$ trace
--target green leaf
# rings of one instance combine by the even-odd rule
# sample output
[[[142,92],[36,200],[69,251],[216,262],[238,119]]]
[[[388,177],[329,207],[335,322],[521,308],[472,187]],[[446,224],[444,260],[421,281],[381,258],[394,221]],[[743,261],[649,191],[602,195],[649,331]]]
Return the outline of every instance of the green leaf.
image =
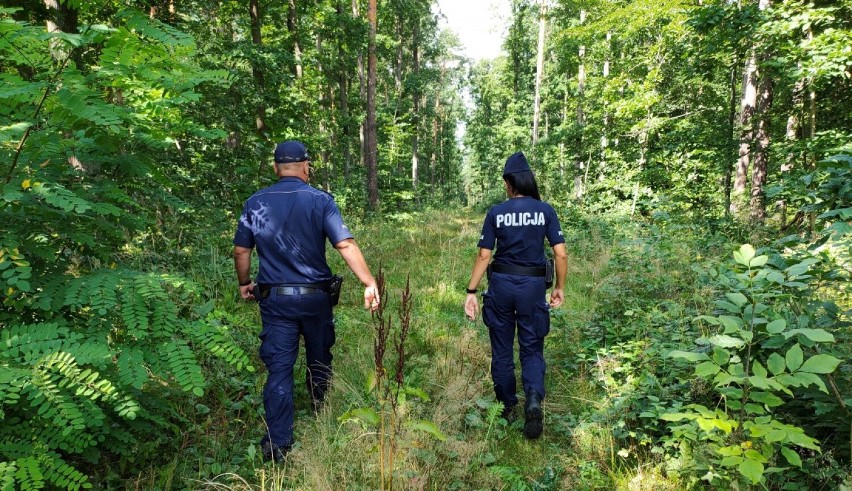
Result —
[[[828,394],[827,387],[819,375],[812,373],[804,372],[800,371],[795,374],[795,378],[800,382],[803,387],[807,387],[812,384],[817,386],[821,392]]]
[[[420,421],[415,421],[408,424],[409,428],[425,432],[431,435],[435,438],[440,441],[445,441],[447,437],[439,428],[436,424],[430,421],[422,420],[418,420]]]
[[[719,320],[724,327],[724,334],[730,334],[736,332],[740,330],[740,319],[735,317],[729,316],[720,316]]]
[[[741,308],[734,304],[730,302],[723,300],[718,300],[713,303],[717,306],[730,313],[740,315],[741,313]]]
[[[807,328],[805,329],[794,329],[787,332],[783,335],[788,339],[793,336],[799,334],[803,335],[812,341],[817,342],[835,343],[835,337],[830,333],[822,329],[813,329]]]
[[[817,440],[806,435],[802,429],[795,427],[791,427],[792,429],[798,431],[788,431],[788,437],[790,442],[803,448],[806,448],[818,451],[820,450]]]
[[[785,358],[787,367],[790,372],[794,372],[799,369],[803,362],[803,353],[800,345],[797,343],[790,348],[786,353]]]
[[[742,448],[736,444],[731,446],[723,447],[718,449],[716,452],[723,456],[737,456],[742,455]]]
[[[767,332],[771,334],[778,334],[786,329],[786,319],[778,319],[769,323],[766,327]]]
[[[756,387],[766,390],[770,390],[773,388],[770,382],[770,380],[765,377],[757,376],[750,376],[748,379],[751,384]]]
[[[783,274],[777,271],[770,271],[772,272],[768,273],[766,277],[768,281],[770,281],[779,284],[783,284],[785,280]]]
[[[690,352],[678,350],[670,351],[667,357],[672,358],[682,358],[687,360],[691,362],[704,361],[708,361],[710,360],[709,356],[705,353]]]
[[[779,375],[785,371],[785,361],[783,357],[777,353],[772,353],[767,360],[767,366],[769,370],[774,375]]]
[[[750,459],[746,459],[738,465],[738,471],[744,476],[750,480],[752,484],[756,484],[762,479],[763,475],[764,467],[762,463]]]
[[[784,441],[787,437],[787,432],[783,429],[774,429],[767,433],[764,438],[767,442],[771,442],[771,443]]]
[[[749,449],[745,451],[745,457],[751,460],[762,463],[766,463],[768,462],[765,456],[764,456],[759,452],[753,449]]]
[[[720,465],[727,467],[732,467],[737,465],[743,462],[744,458],[738,455],[733,455],[724,458],[720,461]]]
[[[712,356],[712,360],[718,365],[722,365],[727,364],[731,357],[730,353],[726,350],[718,347],[714,347]]]
[[[780,450],[782,454],[785,458],[789,464],[802,468],[802,461],[800,456],[793,450],[789,448],[782,446]]]
[[[741,347],[746,343],[742,339],[733,337],[726,335],[717,335],[709,338],[709,341],[713,344],[724,348]]]
[[[810,266],[818,262],[818,260],[810,258],[812,259],[806,259],[801,262],[796,264],[789,267],[785,270],[789,278],[801,276],[805,274],[810,268]]]
[[[371,426],[376,426],[379,424],[380,420],[378,413],[372,408],[368,407],[356,408],[346,412],[338,418],[339,421],[358,420]]]
[[[712,325],[718,325],[720,324],[719,320],[716,317],[705,315],[694,317],[693,322],[700,320],[702,320]]]
[[[695,419],[696,415],[689,413],[665,413],[660,415],[660,419],[666,421],[675,422],[680,421],[684,419]]]
[[[757,361],[755,361],[752,366],[752,370],[754,374],[760,377],[764,377],[764,378],[768,376],[768,373],[766,369]]]
[[[769,407],[775,407],[783,405],[783,400],[777,396],[773,394],[765,392],[759,391],[751,391],[749,394],[749,399],[763,404]]]
[[[748,299],[743,294],[738,292],[728,293],[727,292],[726,297],[738,307],[741,308],[748,303]]]
[[[764,255],[760,255],[762,256],[753,257],[755,258],[751,259],[749,263],[749,267],[754,268],[761,267],[765,265],[768,261],[768,256]]]
[[[699,377],[706,377],[717,374],[721,369],[718,365],[711,361],[706,361],[701,363],[695,367],[695,375]]]
[[[755,251],[753,247],[749,244],[745,244],[741,246],[739,250],[734,252],[733,255],[736,262],[744,266],[748,267],[751,259],[755,256]]]
[[[830,355],[823,354],[819,354],[807,359],[800,368],[800,371],[819,374],[825,374],[833,372],[839,364],[840,360]]]

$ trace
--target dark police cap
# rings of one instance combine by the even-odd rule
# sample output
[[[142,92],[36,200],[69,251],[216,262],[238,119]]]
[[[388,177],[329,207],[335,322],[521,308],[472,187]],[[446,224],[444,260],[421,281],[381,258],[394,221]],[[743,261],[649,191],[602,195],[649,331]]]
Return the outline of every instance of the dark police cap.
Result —
[[[529,171],[531,170],[525,155],[521,152],[517,152],[508,158],[504,167],[503,176],[519,172]]]
[[[277,145],[274,154],[274,162],[279,164],[301,162],[309,159],[308,152],[304,144],[299,141],[293,140],[285,141]]]

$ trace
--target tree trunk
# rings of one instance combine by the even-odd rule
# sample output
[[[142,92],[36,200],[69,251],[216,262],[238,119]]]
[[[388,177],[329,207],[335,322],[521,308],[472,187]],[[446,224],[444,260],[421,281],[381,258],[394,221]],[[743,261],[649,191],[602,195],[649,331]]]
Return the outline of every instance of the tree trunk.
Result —
[[[735,161],[738,150],[735,143],[736,123],[737,72],[739,61],[735,61],[731,68],[730,79],[729,118],[728,148],[731,153],[731,162]],[[727,218],[731,214],[731,207],[732,164],[728,163],[725,167],[724,190],[725,199],[724,206],[724,212]]]
[[[265,78],[262,70],[257,62],[252,62],[252,73],[258,94],[259,100],[255,113],[256,121],[256,131],[259,137],[263,140],[267,139],[266,133],[267,129],[265,118]],[[257,51],[262,50],[262,46],[261,27],[262,27],[261,14],[258,0],[249,0],[250,26],[252,41]]]
[[[53,18],[46,19],[46,26],[48,32],[78,33],[78,14],[77,10],[68,5],[68,2],[57,0],[44,0],[44,4],[53,15]],[[71,55],[71,50],[59,39],[53,38],[50,42],[50,48],[52,57],[59,62],[64,61],[65,58]]]
[[[369,207],[374,211],[378,209],[378,197],[377,150],[376,105],[375,97],[376,87],[376,62],[377,0],[369,0],[368,15],[369,28],[368,59],[367,104],[367,112],[364,130],[365,134],[365,160],[367,171]]]
[[[287,27],[292,39],[294,62],[294,74],[297,79],[302,79],[301,51],[298,33],[298,12],[296,2],[296,0],[289,0],[288,7]]]
[[[357,57],[357,70],[359,81],[359,92],[362,105],[367,98],[367,86],[363,58],[363,53],[359,50]],[[366,120],[359,125],[359,150],[360,154],[359,158],[359,162],[366,165],[365,148],[365,128]],[[353,17],[359,18],[358,0],[352,0],[352,9]]]
[[[583,134],[585,118],[583,102],[584,98],[585,82],[585,68],[584,64],[585,50],[585,45],[580,45],[578,52],[579,62],[578,71],[577,124],[579,128],[578,135],[575,142],[575,165],[574,194],[575,200],[580,201],[582,200],[584,193],[583,185],[584,181],[583,177],[585,165],[583,159]],[[580,10],[580,26],[584,23],[586,15],[586,11]]]
[[[607,170],[606,165],[606,150],[608,146],[609,113],[606,107],[606,102],[604,102],[604,109],[602,125],[602,131],[600,145],[600,162],[598,174],[598,180],[601,181],[604,179]],[[607,47],[606,58],[604,62],[602,75],[605,80],[609,76],[609,57],[611,53],[611,31],[607,31],[606,36],[606,43]]]
[[[743,77],[740,123],[741,134],[735,178],[730,206],[731,213],[736,215],[743,200],[749,170],[751,154],[751,148],[755,135],[753,118],[757,100],[758,83],[757,76],[757,59],[756,48],[752,47],[751,51],[745,66]],[[769,7],[770,0],[759,0],[758,8],[762,11]]]
[[[340,67],[338,75],[338,87],[340,102],[342,142],[342,153],[344,164],[344,179],[348,182],[351,169],[350,138],[350,133],[348,99],[348,75],[345,67]],[[338,56],[340,60],[345,59],[343,45],[340,41],[338,44]],[[336,9],[338,16],[343,15],[343,8],[341,3],[338,3]]]
[[[766,219],[764,188],[767,173],[770,141],[769,132],[769,111],[771,107],[773,94],[773,83],[768,74],[761,74],[760,93],[757,105],[757,115],[759,119],[756,134],[756,146],[754,158],[754,166],[752,180],[750,210],[750,217],[753,223],[763,223]]]
[[[788,116],[785,134],[785,138],[789,145],[800,139],[801,125],[801,117],[803,108],[805,85],[805,79],[803,78],[796,82],[792,92],[791,111]],[[793,169],[795,162],[802,152],[791,152],[787,153],[784,163],[780,165],[781,180]],[[779,215],[779,225],[783,230],[787,225],[787,205],[786,200],[781,199],[776,202],[776,209]]]
[[[418,154],[420,114],[420,99],[419,74],[420,65],[419,32],[419,19],[415,19],[413,29],[413,44],[412,48],[413,60],[413,74],[415,85],[412,95],[413,102],[412,123],[413,127],[412,144],[411,176],[413,189],[418,188],[418,175],[419,159]]]
[[[538,139],[538,128],[540,116],[540,98],[541,86],[543,75],[545,31],[546,25],[546,0],[540,0],[539,34],[537,48],[537,64],[535,84],[534,113],[533,120],[532,143],[533,156],[535,156],[535,150]]]

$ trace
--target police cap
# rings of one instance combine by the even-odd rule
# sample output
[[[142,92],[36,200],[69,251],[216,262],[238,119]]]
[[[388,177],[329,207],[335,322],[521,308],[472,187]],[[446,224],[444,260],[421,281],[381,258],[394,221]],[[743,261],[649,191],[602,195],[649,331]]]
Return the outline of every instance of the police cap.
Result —
[[[529,171],[531,170],[525,155],[521,152],[517,152],[508,158],[505,164],[503,172],[503,176],[519,172]]]
[[[274,154],[274,162],[278,164],[301,162],[309,159],[308,151],[302,142],[295,140],[290,140],[279,143],[276,147]]]

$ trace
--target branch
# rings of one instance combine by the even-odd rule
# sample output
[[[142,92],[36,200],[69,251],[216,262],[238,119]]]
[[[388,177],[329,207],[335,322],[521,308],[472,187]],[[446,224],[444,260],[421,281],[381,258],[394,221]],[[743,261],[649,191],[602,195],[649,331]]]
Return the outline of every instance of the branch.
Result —
[[[56,73],[50,79],[32,117],[34,123],[43,106],[45,101],[54,85],[64,70],[71,59],[73,54],[79,46],[70,51],[63,61]],[[24,144],[27,140],[33,126],[33,124],[27,128],[18,145],[10,168],[5,177],[4,184],[9,184],[20,157]],[[81,34],[83,36],[91,29],[92,25],[90,23]]]

